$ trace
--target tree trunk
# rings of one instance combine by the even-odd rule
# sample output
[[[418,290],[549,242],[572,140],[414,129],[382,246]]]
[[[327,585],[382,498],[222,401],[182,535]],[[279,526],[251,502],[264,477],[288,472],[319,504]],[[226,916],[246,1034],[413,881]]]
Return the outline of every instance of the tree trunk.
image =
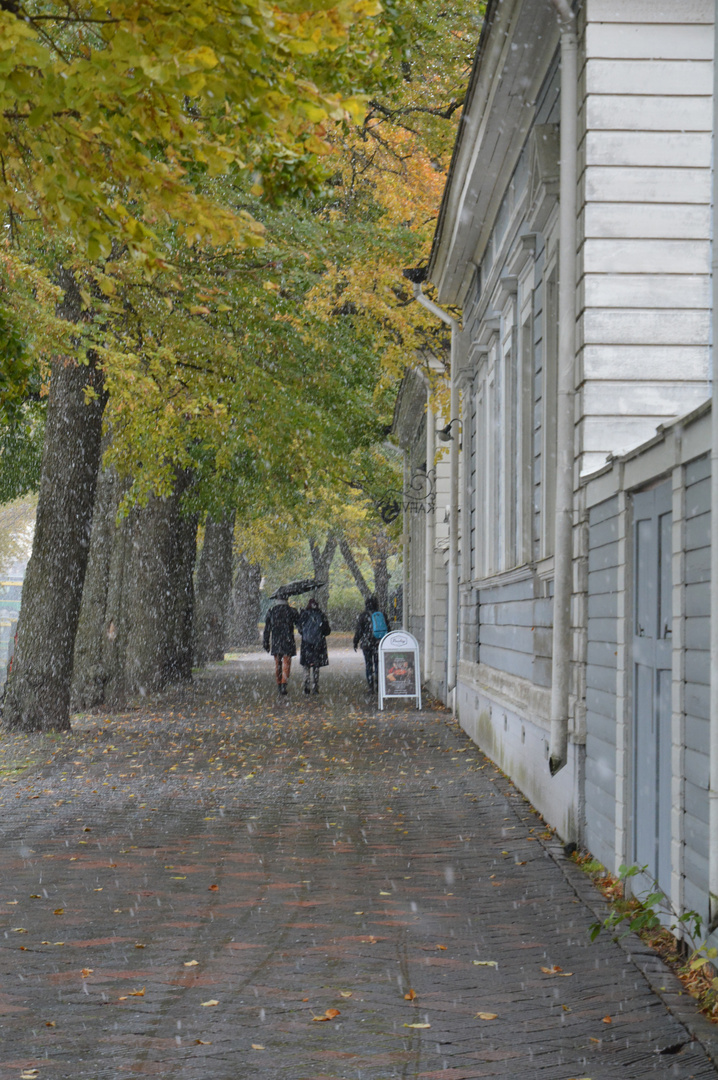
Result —
[[[102,668],[104,703],[113,708],[121,707],[126,702],[127,692],[125,665],[126,646],[130,616],[128,609],[126,591],[126,578],[131,574],[132,525],[131,515],[122,519],[115,527],[111,557],[109,563],[107,596],[102,638]],[[125,494],[123,485],[120,495]]]
[[[171,578],[174,585],[173,595],[174,603],[173,629],[168,660],[168,682],[191,682],[193,661],[193,628],[195,608],[194,573],[196,558],[196,542],[199,519],[197,514],[188,515],[181,513],[181,497],[194,480],[192,474],[186,470],[179,476],[175,499],[176,521],[174,533],[173,563]]]
[[[93,507],[101,447],[102,421],[105,399],[102,372],[93,364],[85,366],[56,359],[52,371],[33,552],[26,573],[13,669],[4,704],[4,719],[8,726],[28,731],[69,730],[70,689],[75,641],[89,550]],[[86,402],[85,389],[89,385],[96,393]]]
[[[260,566],[249,561],[244,553],[240,553],[235,574],[228,620],[227,648],[244,648],[253,647],[259,644],[258,624],[261,612],[260,588],[262,575]]]
[[[144,695],[162,690],[169,682],[191,678],[191,629],[193,598],[191,575],[194,562],[193,544],[196,533],[196,518],[183,519],[180,510],[181,496],[188,482],[180,476],[176,491],[168,499],[151,496],[146,507],[133,510],[130,515],[129,540],[123,573],[120,632],[124,649],[124,693]]]
[[[121,494],[121,484],[115,468],[99,471],[93,515],[91,539],[78,626],[75,642],[71,697],[71,711],[91,708],[103,702],[106,677],[105,654],[106,617],[110,584],[110,571],[117,533],[116,516]],[[104,440],[103,451],[107,448]]]
[[[391,546],[386,535],[380,532],[376,534],[369,540],[368,547],[369,556],[372,563],[375,583],[375,595],[380,610],[388,614],[390,576],[387,564],[388,557],[391,552]]]
[[[320,607],[326,612],[328,608],[329,596],[329,576],[331,564],[337,547],[337,537],[332,532],[328,535],[323,551],[313,539],[308,540],[313,563],[315,579],[326,582],[323,587],[315,591],[315,596]]]
[[[232,553],[234,533],[234,513],[218,521],[208,515],[206,520],[204,541],[197,573],[196,610],[194,639],[195,661],[200,667],[211,661],[223,660],[226,642],[228,614],[232,591]]]
[[[389,594],[389,586],[390,576],[387,565],[387,561],[385,556],[381,556],[372,562],[375,582],[375,595],[379,609],[388,614]]]
[[[339,539],[339,547],[346,564],[353,576],[356,584],[364,600],[368,599],[372,594],[371,590],[367,584],[350,548],[345,536],[343,534]]]

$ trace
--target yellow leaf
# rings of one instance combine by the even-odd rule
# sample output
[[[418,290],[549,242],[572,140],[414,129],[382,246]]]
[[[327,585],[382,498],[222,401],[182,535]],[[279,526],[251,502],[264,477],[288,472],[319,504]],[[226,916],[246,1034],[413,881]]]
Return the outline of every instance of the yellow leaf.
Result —
[[[252,1042],[251,1047],[251,1048],[255,1050],[264,1050],[265,1046],[261,1044],[253,1043]]]
[[[476,966],[481,966],[498,967],[498,962],[491,960],[473,960],[472,963]]]
[[[201,1003],[201,1007],[208,1007],[217,1006],[219,1003],[219,1001],[215,999],[211,999]]]
[[[211,1045],[211,1041],[204,1041],[200,1039],[196,1039],[195,1041],[195,1045]]]
[[[142,989],[128,992],[128,996],[136,996],[140,997],[145,996],[145,987],[140,988]]]
[[[89,977],[90,974],[92,974],[94,969],[84,968],[81,970],[81,974],[83,978]]]
[[[185,961],[184,966],[190,967],[197,966],[199,962],[195,960],[191,960],[191,961],[186,962]]]
[[[417,995],[413,989],[409,989],[409,991],[404,995],[404,999],[410,1001],[414,1001]]]
[[[496,1019],[498,1014],[489,1012],[480,1012],[476,1014],[477,1018],[484,1020],[491,1020]]]
[[[339,1010],[332,1008],[328,1008],[323,1016],[313,1016],[313,1022],[323,1022],[331,1020],[340,1015],[341,1015]]]
[[[416,1029],[427,1029],[431,1027],[431,1025],[427,1023],[405,1023],[403,1026],[407,1028]]]
[[[343,998],[351,998],[353,992],[349,991],[340,991],[340,996]]]
[[[215,53],[209,46],[201,46],[194,50],[186,56],[186,60],[190,63],[197,63],[206,68],[211,68],[216,66],[219,62]]]

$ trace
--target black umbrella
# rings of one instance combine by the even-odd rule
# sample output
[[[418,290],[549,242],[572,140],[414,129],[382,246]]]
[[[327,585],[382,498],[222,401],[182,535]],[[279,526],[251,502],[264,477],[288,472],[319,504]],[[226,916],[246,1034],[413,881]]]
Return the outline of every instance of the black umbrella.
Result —
[[[322,587],[327,583],[311,579],[303,579],[280,586],[270,597],[270,599],[286,599],[291,596],[302,594]]]

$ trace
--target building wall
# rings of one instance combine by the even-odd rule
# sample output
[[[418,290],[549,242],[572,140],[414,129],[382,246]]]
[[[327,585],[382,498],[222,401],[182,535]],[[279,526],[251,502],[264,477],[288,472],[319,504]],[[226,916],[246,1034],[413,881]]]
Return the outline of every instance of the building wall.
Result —
[[[586,685],[586,770],[585,778],[586,820],[585,842],[590,851],[606,866],[615,869],[616,734],[618,619],[618,497],[614,497],[589,510],[589,554]]]
[[[615,873],[621,863],[635,864],[633,779],[638,758],[644,751],[635,734],[632,640],[635,631],[632,503],[635,495],[669,481],[672,488],[672,688],[670,755],[670,794],[671,900],[676,911],[697,910],[705,920],[708,915],[708,854],[710,576],[711,515],[710,504],[710,409],[705,405],[590,479],[586,486],[589,509],[588,549],[589,553],[586,686],[585,844],[595,857]]]
[[[711,173],[713,0],[629,0],[584,0],[583,63],[580,78],[579,208],[580,212],[579,283],[579,394],[578,450],[582,474],[602,466],[608,453],[621,454],[648,439],[663,420],[687,413],[707,396],[710,329],[710,189]]]

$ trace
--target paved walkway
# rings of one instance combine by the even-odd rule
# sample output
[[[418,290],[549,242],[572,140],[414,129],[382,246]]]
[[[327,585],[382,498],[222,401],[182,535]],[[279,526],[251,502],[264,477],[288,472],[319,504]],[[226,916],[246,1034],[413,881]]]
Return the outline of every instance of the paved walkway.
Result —
[[[553,841],[527,803],[478,752],[445,711],[417,713],[402,707],[378,715],[363,692],[361,659],[335,652],[318,698],[304,699],[296,674],[288,700],[274,698],[270,660],[262,654],[219,666],[189,689],[116,717],[92,716],[78,722],[72,735],[49,739],[3,736],[0,742],[2,845],[0,852],[0,1078],[118,1078],[135,1075],[188,1080],[391,1080],[467,1080],[488,1077],[612,1080],[639,1077],[715,1077],[714,1065],[676,1016],[687,1006],[671,976],[637,942],[630,953],[604,937],[591,946],[587,933],[598,895]]]

